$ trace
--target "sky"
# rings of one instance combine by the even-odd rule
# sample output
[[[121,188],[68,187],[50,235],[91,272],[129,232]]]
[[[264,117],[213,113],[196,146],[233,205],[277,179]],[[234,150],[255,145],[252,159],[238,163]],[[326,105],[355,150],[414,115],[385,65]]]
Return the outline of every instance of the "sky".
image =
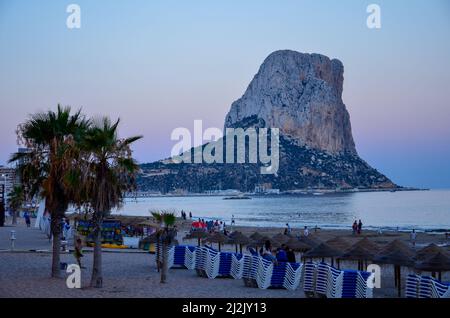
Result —
[[[55,108],[58,103],[82,109],[89,116],[107,115],[113,118],[121,117],[121,136],[145,135],[134,147],[136,158],[142,163],[168,157],[175,142],[170,139],[171,131],[179,126],[193,129],[194,120],[202,119],[204,127],[221,127],[232,102],[241,97],[262,62],[271,52],[281,49],[289,49],[307,53],[319,53],[341,60],[345,66],[343,99],[351,116],[353,134],[358,152],[363,159],[400,185],[431,188],[450,188],[450,0],[398,0],[394,1],[324,0],[320,1],[208,0],[137,0],[131,1],[95,0],[42,0],[38,1],[0,0],[0,164],[5,164],[10,154],[18,148],[14,129],[31,114]],[[72,2],[81,7],[81,29],[70,29],[66,27],[67,7]],[[381,9],[381,29],[369,29],[366,24],[368,4],[377,3]]]

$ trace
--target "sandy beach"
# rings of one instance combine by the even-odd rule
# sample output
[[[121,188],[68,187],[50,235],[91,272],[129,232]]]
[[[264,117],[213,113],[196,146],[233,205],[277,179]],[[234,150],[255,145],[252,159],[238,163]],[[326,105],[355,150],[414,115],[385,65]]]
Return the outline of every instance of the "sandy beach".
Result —
[[[263,290],[245,287],[242,280],[226,279],[216,279],[212,280],[198,277],[194,271],[183,269],[170,269],[167,284],[160,284],[155,264],[155,255],[140,250],[132,249],[119,250],[105,249],[103,254],[104,288],[96,289],[88,287],[92,265],[92,249],[86,248],[83,260],[82,289],[68,289],[65,284],[65,278],[57,279],[50,279],[51,252],[51,244],[46,236],[39,229],[26,228],[21,219],[19,225],[0,228],[0,297],[90,297],[170,297],[255,298],[305,298],[302,287],[294,291],[274,289]],[[365,230],[360,237],[354,237],[350,231],[338,230],[320,230],[310,235],[323,240],[339,236],[352,243],[365,236],[382,246],[397,238],[409,243],[409,233],[386,232],[381,235]],[[393,265],[382,266],[382,289],[374,289],[374,297],[396,297],[393,278]],[[418,233],[416,249],[433,242],[440,245],[447,244],[444,234]],[[251,234],[256,230],[262,234],[271,236],[284,230],[277,228],[257,228],[236,226],[235,230],[241,231],[245,234]],[[180,244],[197,245],[195,240],[182,240],[190,226],[190,222],[178,220],[179,231],[178,236]],[[76,263],[71,252],[61,254],[61,262]],[[15,251],[11,251],[9,237],[11,229],[16,231]],[[341,268],[345,269],[356,268],[356,264],[351,262],[341,262]],[[405,268],[401,271],[403,278],[413,270]],[[447,273],[443,275],[443,281],[450,281],[450,275]],[[224,245],[223,250],[234,250],[234,246]],[[300,233],[299,229],[293,229],[294,233]],[[69,274],[63,273],[63,277]]]

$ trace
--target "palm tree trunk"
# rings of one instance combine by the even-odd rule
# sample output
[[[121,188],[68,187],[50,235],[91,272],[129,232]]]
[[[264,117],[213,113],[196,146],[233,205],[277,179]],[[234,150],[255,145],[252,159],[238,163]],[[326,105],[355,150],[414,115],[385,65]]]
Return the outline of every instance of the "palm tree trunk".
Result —
[[[161,238],[157,237],[156,244],[156,264],[158,273],[160,272],[161,264],[160,259],[161,261],[160,248],[161,248],[160,243],[160,239]]]
[[[15,225],[17,224],[17,211],[15,210],[13,211],[12,212],[12,224]]]
[[[56,278],[62,277],[61,276],[60,256],[61,244],[60,238],[61,228],[61,217],[57,215],[51,218],[51,232],[53,237],[52,256],[52,264],[51,277]]]
[[[162,248],[162,262],[161,281],[159,282],[163,283],[166,283],[168,268],[168,246],[165,239],[164,241],[163,239]]]
[[[94,243],[93,266],[91,280],[91,287],[102,288],[103,282],[102,267],[102,263],[101,230],[101,221],[97,221],[95,225],[94,236]]]

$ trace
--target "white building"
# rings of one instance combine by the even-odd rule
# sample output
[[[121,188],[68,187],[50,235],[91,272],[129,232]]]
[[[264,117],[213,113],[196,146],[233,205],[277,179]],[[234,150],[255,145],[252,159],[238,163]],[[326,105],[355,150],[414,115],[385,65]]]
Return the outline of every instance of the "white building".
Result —
[[[17,183],[16,175],[16,171],[15,169],[3,166],[0,166],[0,185],[5,185],[5,197],[7,198],[8,193],[12,191],[14,187]]]

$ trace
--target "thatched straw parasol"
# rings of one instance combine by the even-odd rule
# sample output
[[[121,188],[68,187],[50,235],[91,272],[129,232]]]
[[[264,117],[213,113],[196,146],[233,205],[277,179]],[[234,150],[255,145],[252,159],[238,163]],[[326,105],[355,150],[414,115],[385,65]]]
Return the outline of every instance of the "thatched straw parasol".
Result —
[[[423,261],[439,253],[448,254],[448,252],[444,250],[444,249],[433,243],[432,243],[427,246],[419,250],[416,255],[415,259],[419,261]]]
[[[249,247],[260,248],[258,247],[263,247],[268,240],[273,248],[277,248],[281,246],[281,244],[276,241],[275,241],[269,237],[265,236],[261,236],[260,239],[257,240],[253,239],[251,241],[248,245]]]
[[[333,266],[334,261],[334,258],[337,257],[341,256],[343,252],[337,249],[336,249],[325,243],[322,243],[307,252],[303,255],[303,257],[308,258],[322,258],[322,262],[326,258],[331,258],[331,262]]]
[[[441,273],[443,272],[450,271],[450,257],[447,253],[443,252],[439,252],[436,254],[432,255],[423,261],[415,265],[415,269],[423,271],[431,272],[434,278],[437,271],[439,275],[438,278],[441,282]]]
[[[379,255],[385,255],[389,254],[393,252],[396,252],[401,250],[404,254],[410,256],[408,257],[414,258],[416,255],[416,251],[407,244],[397,239],[386,245],[380,252]]]
[[[229,238],[227,236],[220,232],[216,232],[212,234],[207,236],[206,241],[212,243],[217,243],[219,251],[221,251],[221,244],[223,244],[228,241]]]
[[[320,239],[317,238],[312,235],[308,235],[310,236],[302,236],[298,239],[302,242],[308,245],[312,248],[319,246],[322,242],[323,243]]]
[[[372,260],[375,256],[376,252],[369,250],[365,248],[361,245],[355,244],[355,245],[346,250],[346,251],[339,257],[338,262],[339,265],[339,259],[350,260],[354,260],[358,261],[358,270],[364,270],[364,262],[370,260]]]
[[[360,246],[369,251],[376,254],[377,253],[380,251],[380,246],[366,237],[354,244],[354,246]]]
[[[139,226],[143,226],[150,227],[159,228],[160,226],[160,224],[158,224],[149,220],[144,220],[146,221],[142,221],[138,223]]]
[[[276,241],[282,244],[285,244],[288,240],[289,242],[290,237],[286,235],[279,233],[272,237],[273,242],[274,241]]]
[[[263,234],[262,236],[259,232],[254,232],[251,236],[250,234],[250,238],[255,241],[258,241],[263,238]]]
[[[341,237],[339,236],[337,236],[325,242],[332,247],[339,250],[344,251],[345,251],[352,247],[352,245],[347,241]]]
[[[194,231],[192,232],[183,238],[183,240],[192,239],[198,239],[198,246],[200,246],[200,240],[207,237],[208,236],[206,232],[202,231]]]
[[[313,248],[309,245],[295,238],[291,238],[285,243],[287,247],[291,249],[295,252],[299,252],[303,253]]]
[[[235,244],[236,248],[236,254],[238,250],[238,244],[240,248],[240,253],[242,253],[242,246],[251,243],[251,239],[246,236],[240,232],[238,231],[234,231],[236,232],[231,233],[229,237],[228,242],[230,244]]]
[[[395,284],[398,288],[398,297],[401,297],[401,267],[403,266],[410,267],[414,266],[414,252],[407,245],[400,241],[396,240],[387,245],[373,260],[376,263],[386,264],[390,264],[394,265],[394,278]]]

